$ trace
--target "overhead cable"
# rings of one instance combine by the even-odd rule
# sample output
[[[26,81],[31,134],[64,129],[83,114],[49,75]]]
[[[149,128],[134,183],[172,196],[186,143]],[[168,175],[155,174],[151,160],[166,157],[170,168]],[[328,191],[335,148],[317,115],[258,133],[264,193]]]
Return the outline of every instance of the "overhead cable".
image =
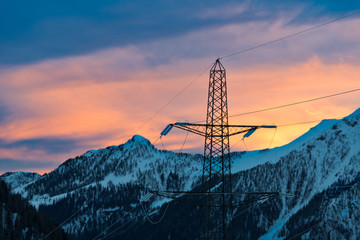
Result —
[[[185,144],[187,140],[188,134],[190,132],[187,131],[184,141],[180,150],[179,153],[181,153]]]
[[[273,107],[266,108],[253,111],[230,115],[229,118],[234,117],[252,114],[261,112],[273,110],[292,106],[306,103],[320,100],[337,96],[351,93],[355,92],[360,91],[360,88],[356,88],[358,89],[354,89],[347,91],[341,92],[333,94],[320,97],[313,98],[296,102],[291,103],[277,106]]]
[[[317,25],[306,29],[301,31],[296,32],[282,37],[275,39],[271,41],[260,44],[253,47],[248,48],[231,54],[220,57],[220,59],[228,58],[233,56],[236,55],[248,52],[255,49],[281,41],[299,35],[313,30],[342,20],[348,18],[352,16],[360,13],[360,10],[354,12],[336,19]]]
[[[219,58],[222,59],[227,58],[243,53],[248,52],[255,49],[260,48],[267,45],[293,37],[301,34],[324,26],[350,17],[359,13],[360,13],[360,10],[354,12],[336,19],[317,25],[312,27],[292,34],[273,40],[269,42],[263,43],[253,47],[227,55]],[[152,115],[138,128],[132,133],[130,137],[143,128],[149,122],[162,111],[180,95],[188,88],[194,84],[200,77],[203,74],[213,65],[213,63],[201,72],[189,83],[176,94],[165,104],[160,108]]]
[[[122,218],[120,218],[104,230],[94,238],[92,240],[98,239],[98,238],[113,226],[122,220],[124,219]],[[123,224],[119,227],[117,228],[113,231],[109,233],[102,237],[102,239],[103,239],[114,232],[121,228],[121,227],[125,225],[134,219],[130,219],[130,220]],[[132,211],[136,209],[139,205],[137,205],[133,207],[130,211],[126,213],[126,215],[130,214]]]
[[[303,231],[295,235],[290,238],[287,239],[289,240],[293,239],[309,231],[313,228],[320,224],[321,222],[321,221],[317,223],[316,223],[310,227]]]
[[[210,65],[201,72],[190,82],[176,94],[167,102],[152,115],[138,128],[133,132],[130,137],[135,134],[136,134],[136,132],[140,130],[149,122],[162,111],[171,103],[178,97],[187,89],[191,86],[199,79],[201,75],[205,73],[214,63],[213,63]]]
[[[158,221],[155,221],[151,220],[149,216],[145,210],[145,209],[142,202],[140,202],[140,203],[142,207],[143,212],[146,218],[151,224],[156,225],[158,224],[162,221],[166,214],[169,206],[170,204],[170,202],[167,203],[166,209],[165,209],[163,214]]]
[[[121,228],[129,223],[135,219],[136,218],[132,218],[130,219],[126,222],[121,225],[117,228],[112,231],[104,236],[104,237],[101,238],[101,240],[105,239],[107,237],[117,231]]]
[[[69,217],[65,220],[63,222],[50,232],[43,238],[41,239],[43,240],[50,236],[52,234],[57,230],[62,227],[65,223],[76,215],[79,211],[83,209],[83,207],[81,207],[76,211]]]

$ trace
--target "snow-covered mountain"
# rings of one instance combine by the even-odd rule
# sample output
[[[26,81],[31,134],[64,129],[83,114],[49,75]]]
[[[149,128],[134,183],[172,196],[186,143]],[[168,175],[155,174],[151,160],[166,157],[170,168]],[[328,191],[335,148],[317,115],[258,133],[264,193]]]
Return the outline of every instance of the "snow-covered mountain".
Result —
[[[31,203],[45,212],[54,220],[60,223],[72,216],[62,227],[78,239],[93,239],[94,237],[111,239],[193,239],[197,236],[198,218],[198,206],[190,204],[184,196],[182,201],[172,201],[171,199],[152,196],[141,204],[140,200],[148,197],[149,190],[190,190],[199,185],[202,172],[202,159],[200,155],[181,154],[158,150],[147,140],[140,136],[135,136],[125,144],[104,149],[90,151],[81,156],[68,160],[52,172],[24,185],[20,185],[12,191],[23,194]],[[235,208],[234,217],[234,231],[237,239],[360,239],[360,233],[360,187],[359,183],[360,177],[360,109],[342,120],[325,120],[291,143],[282,147],[252,152],[232,153],[233,192],[255,192],[264,191],[282,193],[265,201],[256,201],[249,205],[240,205]],[[148,222],[143,212],[147,212],[151,221],[159,220],[165,210],[167,211],[162,221],[154,225]],[[235,201],[242,201],[249,197],[245,195],[236,195]]]
[[[0,180],[1,179],[8,183],[7,184],[11,186],[12,189],[14,189],[20,186],[23,186],[31,182],[35,181],[42,176],[36,173],[26,172],[7,172],[0,176]]]
[[[57,227],[48,217],[38,211],[19,195],[11,193],[8,184],[4,181],[0,179],[0,240],[20,240],[27,239],[31,240],[46,239],[49,232]],[[61,229],[59,229],[51,235],[51,239],[56,240],[72,240],[73,238],[67,234]]]
[[[268,162],[248,170],[239,172],[233,178],[236,183],[235,191],[276,191],[289,195],[271,199],[263,206],[253,213],[247,214],[247,218],[251,217],[257,224],[263,234],[259,239],[358,239],[360,235],[359,229],[352,224],[359,224],[360,212],[358,199],[360,187],[359,183],[360,173],[360,109],[342,120],[326,120],[295,141],[286,146],[271,150],[267,158]],[[277,159],[271,158],[276,151],[287,153]],[[239,234],[245,237],[242,233],[253,234],[244,228]],[[352,212],[351,218],[343,212]],[[251,239],[255,239],[259,236],[255,235]],[[334,223],[339,223],[336,228]]]
[[[128,214],[134,206],[139,204],[139,200],[151,190],[191,190],[201,177],[202,155],[179,154],[155,149],[148,140],[140,136],[136,135],[124,144],[103,149],[90,151],[73,159],[69,159],[52,172],[43,176],[32,183],[15,188],[14,192],[28,198],[31,204],[50,215],[54,221],[61,222],[68,217],[76,213],[76,215],[64,225],[64,229],[73,234],[76,238],[87,239],[98,233],[114,222]],[[164,203],[164,199],[152,197],[149,209],[156,209]],[[140,209],[136,209],[135,215],[142,216]]]

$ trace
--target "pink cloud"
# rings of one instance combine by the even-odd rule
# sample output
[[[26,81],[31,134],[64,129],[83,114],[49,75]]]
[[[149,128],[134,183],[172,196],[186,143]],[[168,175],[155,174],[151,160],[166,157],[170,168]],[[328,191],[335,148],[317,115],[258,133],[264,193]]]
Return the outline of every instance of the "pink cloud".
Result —
[[[51,136],[84,139],[84,146],[67,153],[48,156],[45,152],[28,152],[24,149],[0,149],[0,157],[24,158],[42,160],[52,159],[59,163],[67,158],[86,152],[85,146],[104,147],[125,142],[134,133],[140,134],[155,142],[161,131],[168,123],[178,121],[195,121],[204,119],[206,112],[208,77],[208,70],[185,91],[144,126],[142,125],[200,73],[213,59],[205,55],[188,59],[174,52],[204,51],[208,48],[227,53],[250,46],[257,42],[263,42],[299,29],[304,27],[284,27],[283,22],[270,23],[235,25],[193,33],[174,39],[151,42],[146,45],[111,49],[83,56],[60,59],[6,70],[0,73],[1,91],[0,100],[13,110],[9,120],[3,123],[0,133],[0,138],[11,141]],[[359,25],[359,20],[345,21],[341,26],[335,25],[321,31],[322,34],[310,34],[309,38],[301,37],[289,42],[263,49],[251,55],[243,55],[222,60],[227,69],[230,115],[270,107],[357,88],[360,74],[357,56],[346,50],[343,58],[335,57],[331,61],[310,52],[322,44],[326,38],[336,35],[340,30]],[[358,95],[355,93],[344,96],[283,109],[238,117],[229,119],[231,123],[248,124],[285,124],[346,116],[356,109]],[[307,131],[313,124],[278,128],[272,147],[285,144]],[[259,149],[269,147],[274,130],[260,130],[246,141],[248,149]],[[172,150],[180,149],[186,134],[180,131],[174,131],[163,139],[167,149]],[[183,151],[202,152],[203,138],[190,135]],[[151,64],[148,59],[153,59],[163,51],[171,52],[168,62]],[[359,36],[359,32],[354,31],[343,36],[348,40]],[[98,139],[86,138],[109,132],[114,133]],[[233,150],[242,150],[246,147],[241,142],[235,146]],[[242,137],[231,139],[234,144]],[[157,142],[157,147],[162,148],[161,143]],[[191,43],[201,43],[192,47]],[[258,58],[265,58],[257,63]]]

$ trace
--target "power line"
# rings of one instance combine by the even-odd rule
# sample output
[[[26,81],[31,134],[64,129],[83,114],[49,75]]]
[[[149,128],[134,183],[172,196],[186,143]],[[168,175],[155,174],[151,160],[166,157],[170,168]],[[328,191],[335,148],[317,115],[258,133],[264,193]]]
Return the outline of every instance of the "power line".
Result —
[[[182,151],[186,143],[188,136],[188,131],[185,137],[184,141],[178,153],[182,153]],[[161,136],[157,139],[155,139],[157,140],[152,143],[154,146],[155,144],[159,139],[161,140],[161,144],[163,148],[163,150],[169,151],[165,148],[165,145],[164,145],[162,140],[162,136]]]
[[[314,123],[320,122],[323,120],[313,120],[315,121],[310,121],[294,123],[289,124],[277,125],[276,126],[275,130],[273,134],[272,138],[268,147],[270,149],[272,145],[275,138],[276,133],[278,128],[281,127],[285,127],[299,125],[309,124]],[[246,145],[245,140],[243,137],[242,139],[241,139],[231,146],[231,149],[233,149],[236,145],[242,141],[243,141],[246,151],[248,151],[248,149]]]
[[[271,227],[272,223],[263,215],[265,214],[262,214],[260,209],[258,205],[257,206],[257,207],[260,213],[261,213],[261,216]]]
[[[155,145],[155,144],[162,136],[161,135],[151,144]]]
[[[256,204],[249,207],[239,213],[234,216],[231,220],[232,222],[235,218],[239,217],[239,216],[252,208],[256,207],[257,206],[261,203],[263,202],[261,201],[257,202]],[[222,223],[212,229],[210,232],[210,233],[212,232],[223,225]],[[198,240],[198,239],[199,238],[195,239]],[[203,237],[202,235],[201,237]]]
[[[246,151],[248,151],[248,148],[245,142],[245,141],[244,137],[242,140],[245,147]]]
[[[262,202],[258,202],[254,205],[249,207],[241,212],[234,216],[231,220],[235,220],[234,219],[247,211],[261,203]],[[210,233],[214,231],[218,228],[222,226],[223,225],[222,223],[218,225],[212,229],[209,233]],[[203,238],[205,236],[203,235],[199,238]],[[196,240],[200,239],[198,238],[196,238]]]
[[[240,116],[253,114],[261,112],[269,111],[281,108],[289,107],[292,106],[320,100],[328,98],[334,97],[351,93],[355,92],[360,91],[360,88],[356,88],[358,89],[354,89],[346,91],[328,95],[314,98],[309,99],[291,103],[285,104],[267,108],[255,110],[247,112],[236,114],[230,115],[227,117],[231,118]],[[317,121],[313,121],[298,123],[292,124],[280,125],[277,127],[282,127],[294,125],[310,123],[319,122],[322,120],[315,120]],[[198,123],[205,122],[204,120],[199,120],[192,123]]]
[[[129,223],[135,219],[136,218],[131,218],[131,219],[124,223],[120,226],[104,236],[102,239],[104,239],[110,235],[117,231],[121,228]]]
[[[159,220],[155,222],[150,219],[148,215],[145,211],[145,210],[141,201],[140,200],[140,204],[142,207],[144,214],[149,222],[152,224],[158,224],[162,221],[165,216],[167,211],[170,204],[171,203],[168,203],[163,215],[162,216]],[[102,239],[104,239],[115,232],[135,219],[136,218],[131,218],[126,222],[121,225],[117,228],[112,231],[101,238]],[[102,234],[113,226],[117,223],[123,219],[119,219],[103,231],[92,240],[94,240],[96,239]],[[128,214],[132,211],[140,205],[138,205],[132,209],[128,213]]]
[[[142,207],[143,212],[148,221],[152,224],[155,225],[159,224],[163,219],[165,216],[167,211],[170,204],[170,202],[167,203],[167,206],[163,214],[158,221],[152,221],[149,216],[146,212],[142,202],[140,200],[140,203]]]
[[[276,133],[278,128],[276,127],[273,134],[271,141],[268,148],[270,149],[272,145],[275,138]]]
[[[163,148],[163,150],[167,151],[166,150],[166,149],[163,143],[162,138],[161,136],[160,138],[161,144]]]
[[[272,139],[268,148],[270,148],[275,138],[276,132],[278,128],[291,126],[302,125],[316,123],[318,123],[324,120],[325,119],[323,119],[319,120],[308,121],[293,123],[277,125],[276,126]],[[231,146],[231,150],[232,149],[240,142],[245,140],[244,139],[240,139],[240,140],[236,142],[236,143]]]
[[[222,59],[227,58],[235,55],[243,53],[248,52],[255,49],[260,48],[267,45],[293,37],[301,34],[324,26],[350,17],[359,13],[360,13],[360,10],[359,10],[352,13],[333,20],[317,25],[312,27],[292,34],[273,40],[269,42],[263,43],[253,47],[246,49],[221,57],[219,58]],[[196,76],[193,80],[176,94],[165,104],[157,111],[152,115],[138,128],[130,135],[130,137],[143,128],[149,122],[162,111],[180,95],[188,88],[194,84],[200,77],[203,74],[213,65],[213,63],[210,65]],[[250,113],[245,113],[248,114]],[[231,117],[233,116],[228,116]]]
[[[104,230],[94,238],[91,240],[94,240],[101,236],[102,234],[108,230],[113,226],[122,220],[122,218],[120,218]],[[130,220],[123,224],[119,227],[113,231],[108,234],[105,235],[102,239],[103,239],[114,232],[121,228],[121,227],[125,225],[129,222],[131,222],[129,221],[134,219],[130,219]],[[136,209],[139,205],[137,205],[131,209],[126,215],[130,214],[132,211]]]
[[[236,144],[231,145],[230,150],[234,150],[233,149],[236,145],[242,141],[244,141],[243,137],[242,139],[241,139],[235,143]],[[244,142],[245,148],[247,151],[247,148],[245,144]]]
[[[321,122],[323,119],[322,120],[318,120],[308,121],[295,123],[287,124],[278,125],[277,127],[279,128],[280,127],[285,127],[299,125],[309,124]]]
[[[228,55],[221,57],[221,59],[230,57],[239,54],[253,50],[279,41],[304,33],[323,26],[336,22],[354,15],[359,13],[359,11],[353,13],[331,21],[309,28],[299,32],[294,33],[272,41],[258,45],[254,47],[250,48]],[[156,116],[171,103],[188,88],[199,79],[199,77],[210,67],[208,67],[203,71],[192,81],[187,85],[173,97],[164,105],[148,119],[136,130],[134,131],[135,133],[142,128],[150,121]],[[233,115],[228,117],[233,117],[252,113],[272,110],[274,109],[286,107],[295,105],[323,99],[340,95],[357,91],[359,91],[360,89],[356,89],[350,91],[334,94],[318,98],[311,99],[299,102],[291,103],[292,104],[281,105],[276,107],[259,110],[251,112]],[[151,223],[151,220],[149,219],[141,202],[140,202],[146,216]],[[160,222],[165,215],[161,216]],[[168,203],[165,213],[166,212],[169,205]],[[185,141],[182,147],[183,148]],[[162,146],[163,144],[161,140]],[[185,140],[186,142],[186,137]]]
[[[220,57],[220,59],[222,59],[230,57],[239,54],[243,53],[248,52],[255,49],[260,48],[267,45],[293,37],[301,34],[324,26],[350,17],[359,13],[360,13],[360,10],[359,10],[352,13],[333,20],[317,25],[312,27],[292,34],[267,42],[244,50]],[[203,74],[213,65],[213,63],[210,65],[196,76],[193,80],[176,94],[165,104],[157,111],[152,115],[138,128],[130,135],[130,137],[143,128],[149,122],[162,111],[180,95],[187,89],[195,83],[200,77]],[[244,113],[246,114],[242,114],[240,115],[251,114],[249,113]],[[230,116],[228,117],[232,117],[234,116]]]
[[[307,121],[302,122],[292,123],[286,124],[276,125],[275,131],[273,135],[272,139],[268,148],[271,148],[273,142],[275,138],[275,135],[278,128],[285,127],[300,125],[310,124],[314,123],[318,123],[324,120],[325,119],[323,119],[319,120]],[[231,147],[232,150],[236,145],[242,141],[244,141],[244,145],[245,145],[247,151],[248,151],[247,147],[246,147],[244,139],[241,139],[235,143]],[[337,119],[339,118],[334,118]]]
[[[181,191],[150,191],[150,193],[151,193],[165,197],[171,197],[170,195],[172,194],[177,194],[196,195],[200,196],[205,195],[223,195],[221,194],[230,195],[262,195],[266,194],[268,198],[268,196],[288,195],[287,193],[275,192],[223,192],[225,193],[219,192],[199,192]],[[171,194],[169,195],[166,194]]]
[[[181,153],[185,144],[187,140],[188,135],[189,131],[188,133],[187,131],[185,139],[179,152],[180,153]]]
[[[314,98],[309,99],[291,103],[277,106],[261,109],[253,111],[230,115],[229,118],[234,117],[252,114],[261,112],[273,110],[292,106],[306,103],[320,100],[337,96],[351,93],[355,92],[360,91],[360,88],[356,88],[358,89],[353,89],[348,91],[342,92],[337,93],[320,97]]]
[[[65,220],[63,222],[50,232],[43,238],[41,239],[43,240],[50,236],[52,234],[61,227],[76,214],[81,210],[83,209],[82,207],[80,208],[69,217]]]
[[[187,89],[195,83],[200,77],[203,74],[213,65],[213,63],[210,65],[202,71],[189,83],[182,89],[176,94],[158,110],[152,115],[138,128],[130,135],[130,137],[135,134],[136,134],[136,132],[140,130],[149,122],[162,111],[171,103],[178,97]]]
[[[222,57],[220,59],[228,58],[233,56],[236,55],[248,52],[255,49],[268,45],[287,39],[310,31],[324,26],[332,23],[337,22],[350,17],[359,13],[360,13],[360,10],[354,12],[336,19],[317,25],[306,29],[301,31],[296,32],[289,35],[284,36],[274,40],[257,45],[256,46],[245,49]]]
[[[303,231],[295,235],[290,238],[287,239],[289,240],[294,239],[296,237],[305,233],[315,227],[321,223],[322,222],[319,222],[315,224]]]

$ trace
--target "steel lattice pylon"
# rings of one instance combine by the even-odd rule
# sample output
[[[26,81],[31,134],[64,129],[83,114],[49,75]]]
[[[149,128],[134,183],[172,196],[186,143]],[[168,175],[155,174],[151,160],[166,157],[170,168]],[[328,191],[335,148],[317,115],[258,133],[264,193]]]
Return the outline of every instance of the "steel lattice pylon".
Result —
[[[257,128],[272,128],[277,127],[264,125],[260,126],[246,125],[228,125],[228,118],[227,90],[226,81],[226,71],[218,58],[210,70],[207,110],[206,124],[200,124],[184,122],[177,122],[169,125],[162,131],[161,136],[167,135],[173,127],[188,131],[205,137],[201,200],[201,211],[200,216],[199,239],[217,239],[222,240],[229,239],[233,239],[232,222],[233,215],[231,177],[231,165],[229,137],[235,135],[242,133],[246,133],[244,137],[250,136]]]
[[[231,226],[232,212],[232,202],[231,195],[225,195],[225,193],[231,193],[231,165],[229,140],[228,111],[227,97],[226,74],[225,69],[218,59],[210,70],[208,99],[205,135],[204,156],[202,184],[202,189],[204,193],[217,192],[222,194],[208,194],[204,200],[201,209],[200,230],[199,239],[232,239],[232,231]]]

